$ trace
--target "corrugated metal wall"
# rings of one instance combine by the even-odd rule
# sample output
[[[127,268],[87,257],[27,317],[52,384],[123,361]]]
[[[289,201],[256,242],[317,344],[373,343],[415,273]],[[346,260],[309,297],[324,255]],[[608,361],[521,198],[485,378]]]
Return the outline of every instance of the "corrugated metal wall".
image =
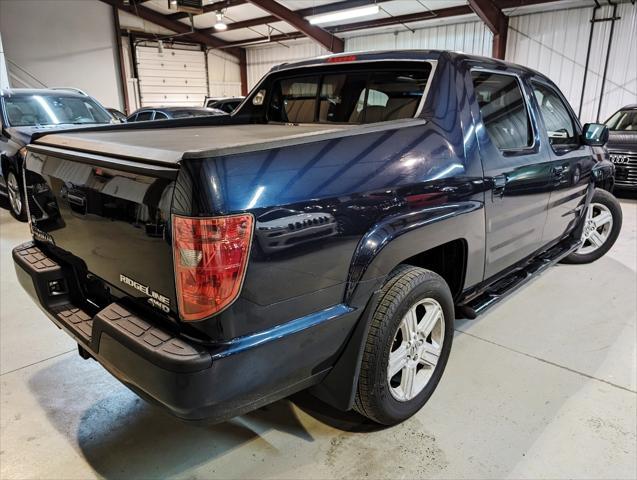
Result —
[[[579,109],[590,26],[592,7],[580,8],[511,16],[507,48],[507,60],[534,68],[552,78],[565,94],[577,113]],[[345,40],[346,51],[412,48],[435,48],[457,50],[490,57],[492,34],[480,21],[454,24],[446,24],[419,29],[414,32],[402,31],[350,37]],[[621,3],[616,14],[622,18],[616,22],[600,116],[602,121],[623,105],[637,102],[637,6],[629,3]],[[280,63],[309,58],[329,53],[313,42],[303,40],[247,49],[249,89],[273,66]],[[584,122],[596,120],[599,105],[601,86],[611,22],[598,22],[595,27],[581,117]],[[598,18],[611,17],[613,7],[603,6],[597,13]]]
[[[592,8],[578,8],[512,17],[510,21],[506,58],[511,61],[531,67],[545,74],[557,84],[566,96],[577,113],[580,107]],[[618,5],[617,14],[621,19],[616,22],[599,118],[603,121],[620,107],[629,103],[637,103],[637,6],[626,3]],[[606,59],[611,22],[607,21],[595,24],[586,85],[581,110],[581,121],[596,121],[599,106],[603,72]],[[603,6],[596,14],[597,18],[608,18],[612,16],[612,6]]]
[[[207,54],[208,68],[208,95],[212,97],[228,97],[241,95],[241,83],[239,62],[237,58],[220,50],[209,50]]]
[[[467,23],[448,24],[419,29],[413,32],[405,30],[394,34],[393,32],[352,37],[345,40],[345,51],[379,50],[386,49],[436,49],[459,50],[469,53],[480,55],[489,55],[491,51],[492,34],[482,22],[465,22]]]
[[[246,58],[247,64],[248,90],[252,89],[265,74],[275,65],[328,54],[329,52],[314,42],[307,40],[296,40],[280,44],[276,44],[258,47],[246,48],[247,54]]]
[[[345,51],[395,49],[439,48],[444,49],[459,50],[480,55],[490,55],[492,33],[480,22],[468,22],[464,23],[441,25],[415,30],[415,32],[403,31],[396,34],[392,32],[345,38]],[[282,63],[328,54],[329,52],[313,42],[305,40],[299,40],[273,45],[247,48],[248,85],[250,89],[267,73],[272,66]]]

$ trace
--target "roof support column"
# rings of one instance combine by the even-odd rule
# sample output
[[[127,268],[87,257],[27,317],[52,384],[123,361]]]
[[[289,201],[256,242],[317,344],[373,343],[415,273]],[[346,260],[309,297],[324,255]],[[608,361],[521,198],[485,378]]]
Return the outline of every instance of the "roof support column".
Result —
[[[508,26],[508,18],[495,3],[494,0],[469,0],[469,4],[471,8],[481,19],[493,34],[492,57],[503,60],[505,58]]]
[[[247,74],[247,57],[245,49],[241,49],[242,54],[239,57],[240,78],[241,86],[241,95],[245,97],[248,93]]]

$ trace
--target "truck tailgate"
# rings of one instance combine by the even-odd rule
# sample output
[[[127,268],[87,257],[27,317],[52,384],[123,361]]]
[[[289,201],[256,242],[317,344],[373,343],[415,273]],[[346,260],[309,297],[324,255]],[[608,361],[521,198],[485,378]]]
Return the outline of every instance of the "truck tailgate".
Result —
[[[44,243],[44,247],[68,259],[82,271],[80,283],[88,287],[93,283],[98,283],[96,292],[117,297],[126,296],[153,307],[163,314],[174,313],[176,309],[172,252],[170,244],[170,212],[174,182],[178,171],[176,167],[170,168],[124,162],[89,154],[68,154],[58,149],[43,150],[35,148],[27,156],[25,173],[31,196],[29,210],[34,238]],[[98,300],[87,291],[86,296],[99,306]]]

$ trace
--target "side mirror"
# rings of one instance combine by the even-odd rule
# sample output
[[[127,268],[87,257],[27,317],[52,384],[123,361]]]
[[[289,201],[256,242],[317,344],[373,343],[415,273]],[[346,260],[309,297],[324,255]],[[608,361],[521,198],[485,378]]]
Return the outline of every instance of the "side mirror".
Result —
[[[585,144],[591,146],[602,146],[607,143],[609,137],[609,133],[608,129],[605,124],[593,123],[588,123],[584,125],[582,137]]]

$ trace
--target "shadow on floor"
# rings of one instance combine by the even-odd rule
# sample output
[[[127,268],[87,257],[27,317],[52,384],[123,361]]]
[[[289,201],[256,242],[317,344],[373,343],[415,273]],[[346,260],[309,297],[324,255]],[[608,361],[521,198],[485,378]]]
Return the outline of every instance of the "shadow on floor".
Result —
[[[216,425],[205,421],[184,421],[174,417],[159,407],[149,404],[121,385],[93,361],[85,361],[74,355],[69,355],[35,373],[29,380],[29,386],[51,422],[57,430],[66,436],[71,444],[76,443],[89,464],[100,475],[107,478],[165,477],[179,474],[205,463],[210,462],[248,443],[255,443],[255,449],[268,454],[277,454],[277,448],[269,444],[264,438],[267,431],[274,430],[292,435],[304,442],[315,442],[297,416],[293,404],[320,422],[347,432],[367,432],[379,430],[379,426],[354,412],[339,412],[304,391],[247,414]]]

